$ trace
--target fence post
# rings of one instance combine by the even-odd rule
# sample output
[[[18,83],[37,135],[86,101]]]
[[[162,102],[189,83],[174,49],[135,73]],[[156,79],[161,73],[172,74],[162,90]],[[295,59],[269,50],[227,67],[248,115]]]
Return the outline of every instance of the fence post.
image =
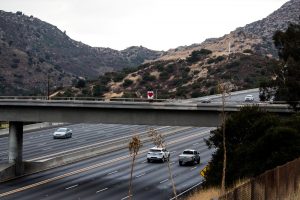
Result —
[[[255,194],[254,185],[254,180],[252,179],[250,180],[251,188],[251,192],[250,197],[251,195],[251,200],[255,200],[254,192]]]

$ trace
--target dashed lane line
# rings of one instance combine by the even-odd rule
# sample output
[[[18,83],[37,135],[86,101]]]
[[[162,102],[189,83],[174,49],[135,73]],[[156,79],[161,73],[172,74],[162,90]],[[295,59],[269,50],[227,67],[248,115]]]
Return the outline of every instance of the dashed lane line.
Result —
[[[74,188],[78,186],[78,184],[65,188],[67,190]]]
[[[97,168],[122,160],[126,159],[130,157],[130,155],[126,155],[117,158],[99,163],[86,167],[64,174],[57,176],[38,182],[25,186],[6,192],[0,194],[0,197],[2,197],[10,195],[15,193],[24,191],[38,186],[42,185],[58,180],[75,175],[81,173]],[[181,142],[192,138],[197,137],[201,134],[211,131],[209,130],[207,131],[203,131],[181,138],[175,140],[167,143],[167,145],[169,145]],[[144,153],[148,151],[148,149],[146,149],[139,152],[140,153]]]

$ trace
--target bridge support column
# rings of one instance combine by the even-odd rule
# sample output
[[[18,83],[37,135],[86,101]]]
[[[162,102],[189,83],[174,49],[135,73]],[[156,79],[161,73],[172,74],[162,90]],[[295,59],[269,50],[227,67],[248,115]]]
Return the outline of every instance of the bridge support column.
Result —
[[[9,122],[9,149],[8,153],[9,163],[11,164],[15,164],[15,175],[21,175],[23,172],[23,163],[22,159],[23,147],[23,122]]]

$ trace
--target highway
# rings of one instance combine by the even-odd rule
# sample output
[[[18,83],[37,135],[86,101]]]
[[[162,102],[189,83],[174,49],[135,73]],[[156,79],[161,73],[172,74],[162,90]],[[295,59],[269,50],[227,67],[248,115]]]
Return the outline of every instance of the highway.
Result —
[[[75,124],[67,126],[72,129],[73,133],[73,137],[70,139],[53,139],[53,135],[52,135],[56,128],[52,128],[44,130],[39,130],[32,132],[24,134],[23,153],[23,157],[25,160],[39,157],[47,155],[61,152],[97,143],[102,142],[108,141],[114,138],[121,138],[130,135],[134,134],[135,132],[144,131],[150,128],[149,126],[122,125],[102,124]],[[7,152],[8,146],[8,137],[3,137],[5,138],[0,138],[0,162],[6,162],[8,158]],[[162,130],[167,130],[172,127],[162,127]]]
[[[6,182],[0,184],[0,195],[1,199],[109,199],[126,199],[128,192],[129,179],[131,158],[130,159],[128,149],[123,149],[72,164],[56,168],[17,179]],[[211,157],[212,150],[208,150],[202,138],[208,138],[210,128],[176,127],[156,127],[160,133],[173,131],[174,133],[166,137],[167,148],[171,153],[171,165],[177,192],[179,193],[197,184],[201,183],[202,178],[199,174],[200,170],[207,164]],[[24,153],[24,158],[32,158],[74,147],[78,144],[84,145],[103,140],[108,140],[112,138],[121,138],[130,133],[145,132],[149,127],[143,126],[105,125],[101,124],[97,125],[76,124],[68,126],[74,130],[73,139],[59,140],[52,140],[52,129],[25,134],[26,139],[24,149],[27,149]],[[148,149],[153,146],[150,142],[145,142],[136,161],[133,177],[133,199],[168,199],[172,197],[172,189],[167,169],[166,163],[146,163],[146,154]],[[177,160],[178,155],[186,148],[194,148],[200,152],[201,160],[200,165],[179,167]]]
[[[58,155],[65,152],[72,151],[79,148],[86,148],[96,145],[106,147],[110,144],[113,146],[113,141],[123,141],[128,144],[128,139],[133,135],[139,134],[144,138],[150,127],[157,129],[160,133],[164,134],[168,133],[166,139],[167,148],[171,153],[170,163],[175,183],[177,194],[184,192],[194,186],[200,184],[203,179],[200,175],[200,171],[205,167],[211,158],[213,151],[208,149],[203,139],[209,137],[209,132],[212,128],[164,126],[93,124],[71,124],[66,126],[73,130],[73,137],[70,139],[53,139],[52,134],[56,128],[39,130],[24,134],[24,150],[23,154],[24,160],[36,160]],[[39,199],[103,199],[122,200],[129,199],[128,193],[131,159],[127,147],[123,149],[107,153],[88,159],[67,165],[58,167],[12,180],[0,183],[0,199],[20,199],[24,200]],[[133,199],[154,199],[158,200],[170,199],[173,197],[171,184],[166,163],[146,163],[146,156],[148,149],[152,147],[152,143],[148,141],[144,143],[138,155],[134,169],[133,178]],[[200,165],[182,166],[178,166],[178,156],[183,150],[188,148],[192,148],[200,151],[201,161]],[[243,102],[246,94],[252,94],[258,103],[258,91],[251,91],[246,93],[235,93],[226,98],[226,102]],[[0,164],[7,161],[8,138],[4,137],[0,139]],[[212,103],[220,102],[220,97],[216,96],[212,98]],[[187,101],[195,103],[199,102],[202,98],[197,98]]]

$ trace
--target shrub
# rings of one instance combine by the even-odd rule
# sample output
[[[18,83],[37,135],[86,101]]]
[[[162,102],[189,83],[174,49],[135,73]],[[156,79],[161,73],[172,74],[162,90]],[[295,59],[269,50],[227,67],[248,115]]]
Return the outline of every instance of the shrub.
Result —
[[[17,63],[13,63],[12,65],[11,63],[11,68],[18,68],[18,64]]]
[[[76,84],[75,87],[78,88],[84,88],[86,84],[86,81],[83,79],[79,79]]]
[[[143,79],[143,80],[148,81],[155,81],[156,79],[156,77],[152,75],[151,76],[148,72],[144,74]]]
[[[196,50],[192,52],[186,60],[191,63],[193,63],[198,61],[204,58],[208,55],[212,53],[213,52],[207,49],[202,49],[200,50]]]
[[[125,88],[133,84],[133,81],[129,79],[125,79],[123,84],[123,88],[124,86]]]
[[[250,49],[246,49],[242,52],[245,53],[253,54],[253,51]]]
[[[165,81],[169,79],[170,75],[166,72],[161,72],[159,76],[159,79],[163,81]]]

